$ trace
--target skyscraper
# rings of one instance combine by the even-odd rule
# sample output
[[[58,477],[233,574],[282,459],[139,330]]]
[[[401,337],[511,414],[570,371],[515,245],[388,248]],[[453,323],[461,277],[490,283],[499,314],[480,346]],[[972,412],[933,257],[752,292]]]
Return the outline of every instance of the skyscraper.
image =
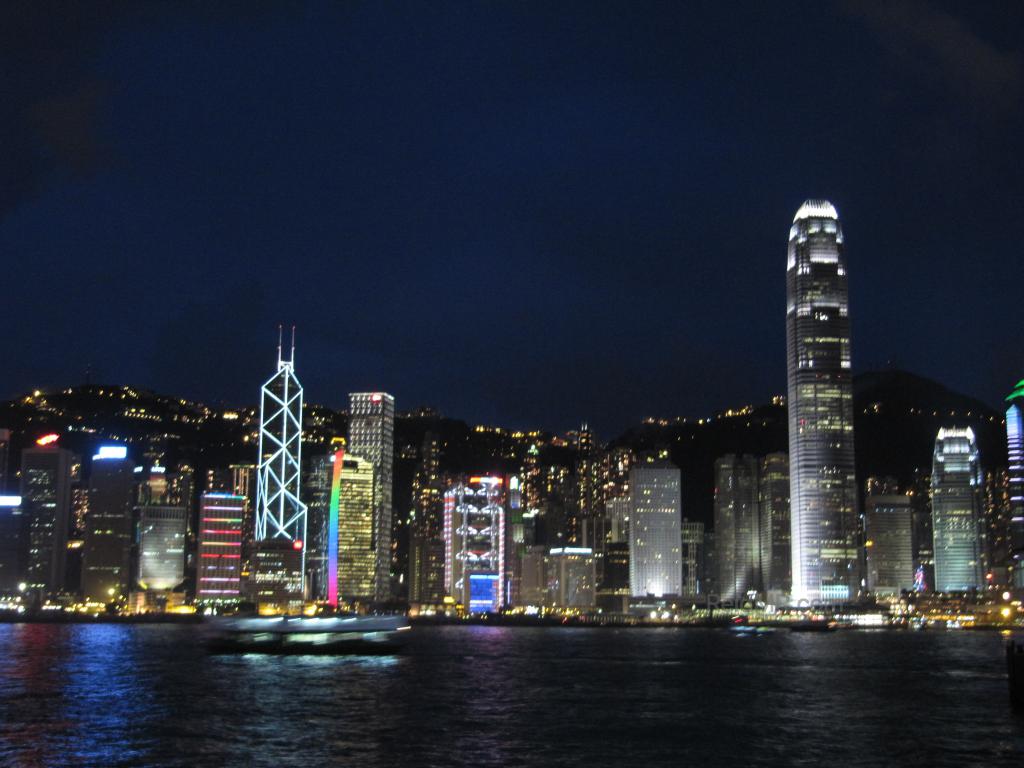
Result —
[[[317,600],[328,600],[329,570],[329,534],[331,489],[333,476],[334,456],[331,452],[309,456],[304,476],[302,497],[307,508],[306,561],[305,565],[308,587],[311,598]]]
[[[184,578],[185,554],[185,542],[187,526],[187,509],[182,506],[148,504],[138,507],[138,557],[136,569],[136,580],[140,588],[153,592],[168,591],[181,584]]]
[[[448,593],[470,613],[483,613],[497,611],[504,605],[504,591],[502,582],[505,574],[505,512],[501,477],[470,477],[468,482],[456,484],[446,491],[444,499],[445,580]]]
[[[374,469],[373,489],[373,525],[372,540],[376,558],[375,599],[379,601],[387,600],[390,596],[391,551],[394,435],[394,423],[395,407],[394,398],[386,393],[350,393],[349,436],[348,451],[370,462]]]
[[[241,552],[244,516],[246,508],[246,496],[223,492],[205,492],[200,499],[200,527],[199,532],[196,599],[198,603],[208,605],[232,605],[239,602],[241,594]]]
[[[629,481],[630,495],[629,545],[630,567],[630,596],[647,596],[680,595],[682,590],[681,535],[681,493],[679,469],[665,461],[634,464],[631,469]]]
[[[791,576],[792,560],[791,551],[790,490],[789,460],[786,453],[778,452],[766,455],[761,462],[759,484],[759,502],[762,584],[770,602],[779,602],[791,593]]]
[[[760,544],[758,510],[758,485],[759,463],[755,456],[728,454],[715,461],[715,485],[714,510],[718,573],[718,587],[721,598],[725,600],[742,600],[748,591],[760,589]]]
[[[26,519],[21,510],[21,497],[17,496],[0,494],[0,597],[17,594],[25,579],[25,564],[28,548]]]
[[[865,520],[865,542],[868,589],[879,596],[898,596],[901,591],[913,590],[915,573],[913,552],[911,497],[904,494],[869,494],[866,499]]]
[[[420,453],[420,459],[413,481],[413,517],[410,528],[409,567],[409,600],[416,603],[441,604],[445,595],[444,574],[444,545],[443,532],[444,488],[440,473],[440,440],[429,431],[425,436]]]
[[[29,542],[26,580],[29,587],[45,593],[56,593],[64,588],[66,553],[70,513],[72,453],[51,444],[27,449],[22,452],[21,488],[22,510],[27,519]]]
[[[340,598],[347,601],[372,601],[376,599],[377,570],[377,553],[373,536],[374,504],[374,470],[371,461],[339,450],[335,455],[334,471],[338,472],[337,496],[332,487],[332,503],[336,497],[338,505],[337,524],[338,538],[337,561],[337,589]],[[342,465],[339,472],[337,465],[339,454]]]
[[[681,534],[682,594],[686,596],[696,596],[705,592],[703,581],[705,528],[703,523],[684,520],[681,524]]]
[[[969,428],[940,428],[935,443],[931,484],[935,574],[935,589],[940,592],[963,591],[982,587],[982,555],[980,501],[982,475],[974,432]]]
[[[257,541],[276,538],[301,543],[292,551],[300,554],[304,576],[306,531],[307,525],[306,507],[301,500],[301,451],[303,404],[303,390],[295,374],[294,363],[295,344],[293,327],[290,360],[283,360],[281,342],[279,336],[277,371],[263,386],[261,392],[259,448],[255,537]]]
[[[853,597],[859,583],[850,342],[847,279],[843,255],[843,236],[835,206],[824,200],[807,200],[797,211],[789,234],[787,272],[787,347],[792,569],[792,601],[843,602]]]
[[[126,594],[129,588],[135,479],[132,466],[124,454],[108,452],[105,456],[102,451],[93,458],[90,479],[89,504],[83,548],[81,590],[87,600],[106,603]]]
[[[1006,414],[1010,502],[1010,520],[1009,531],[1010,561],[1012,584],[1018,588],[1024,588],[1024,380],[1020,380],[1006,400],[1009,404]]]
[[[11,436],[10,430],[5,428],[0,428],[0,494],[7,493],[9,464],[10,440]]]

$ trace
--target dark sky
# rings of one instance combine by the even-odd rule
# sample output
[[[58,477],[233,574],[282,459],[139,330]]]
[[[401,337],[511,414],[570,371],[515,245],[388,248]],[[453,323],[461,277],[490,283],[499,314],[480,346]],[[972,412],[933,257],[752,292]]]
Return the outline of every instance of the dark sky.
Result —
[[[178,6],[125,3],[4,3],[0,12],[0,286],[6,322],[0,349],[0,396],[85,381],[132,384],[211,401],[252,402],[274,363],[277,322],[298,324],[298,371],[310,401],[342,406],[348,391],[377,388],[395,392],[399,409],[427,403],[471,421],[564,429],[584,419],[606,436],[647,415],[702,415],[785,391],[785,249],[792,214],[806,197],[826,197],[837,205],[846,234],[855,371],[896,364],[996,405],[1024,371],[1020,328],[1024,209],[1024,4],[1016,2],[911,3],[578,3],[479,2]]]

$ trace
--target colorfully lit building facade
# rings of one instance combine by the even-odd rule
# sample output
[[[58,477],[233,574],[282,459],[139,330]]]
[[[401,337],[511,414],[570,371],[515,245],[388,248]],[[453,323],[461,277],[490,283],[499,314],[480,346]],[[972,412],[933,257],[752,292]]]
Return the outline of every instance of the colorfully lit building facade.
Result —
[[[306,557],[306,576],[310,598],[316,600],[327,600],[330,580],[329,553],[330,546],[329,535],[331,507],[330,507],[334,462],[334,452],[309,456],[304,474],[302,499],[307,508]],[[335,535],[335,554],[337,544]]]
[[[354,454],[337,451],[333,468],[337,481],[332,490],[332,506],[337,503],[337,515],[332,514],[337,520],[337,585],[338,599],[348,602],[374,602],[377,594],[378,557],[374,535],[374,508],[375,475],[373,463]]]
[[[390,580],[391,566],[391,543],[393,508],[392,504],[393,482],[395,400],[390,394],[380,392],[350,393],[348,451],[370,462],[374,470],[372,542],[376,559],[376,572],[374,590],[375,600],[382,601],[389,599],[391,592]]]
[[[503,480],[499,476],[471,477],[468,482],[456,484],[447,490],[444,499],[445,581],[448,593],[470,613],[498,612],[505,603],[504,582],[506,570],[505,537],[505,512],[503,496]]]
[[[283,359],[280,338],[278,349],[277,371],[261,388],[256,508],[255,537],[257,542],[269,539],[279,539],[300,544],[293,551],[305,556],[304,543],[307,531],[307,507],[301,500],[301,457],[303,402],[303,390],[295,374],[295,350],[293,329],[290,361]],[[301,570],[304,577],[304,558]]]
[[[934,546],[935,590],[941,592],[958,592],[981,588],[983,584],[983,574],[980,505],[982,474],[974,431],[969,428],[940,428],[935,443],[931,484],[932,508],[932,523]]]
[[[681,490],[679,469],[667,462],[636,463],[631,469],[629,478],[630,500],[629,531],[630,593],[633,597],[679,595],[682,591],[681,534]]]
[[[770,603],[783,602],[791,593],[791,580],[792,558],[791,551],[790,488],[789,461],[787,453],[777,452],[765,455],[761,460],[758,496],[760,526],[761,569],[761,582]]]
[[[758,505],[758,485],[759,463],[755,456],[728,454],[715,461],[714,517],[716,538],[719,594],[721,599],[730,601],[744,598],[748,591],[760,589],[761,568]]]
[[[1006,413],[1006,425],[1008,456],[1010,521],[1009,528],[1009,541],[1011,577],[1012,583],[1016,588],[1024,588],[1024,380],[1021,380],[1006,400],[1009,404]]]
[[[130,587],[131,558],[133,539],[133,509],[135,502],[135,473],[126,451],[101,450],[93,459],[90,477],[89,506],[82,552],[81,592],[88,601],[106,603],[126,595]]]
[[[211,606],[233,606],[241,600],[241,570],[243,527],[247,505],[245,496],[224,492],[206,492],[200,497],[196,600],[199,604]]]
[[[22,453],[21,486],[22,512],[27,518],[29,543],[26,580],[29,589],[38,590],[45,594],[56,594],[64,589],[67,546],[71,504],[71,475],[72,453],[52,443],[25,449]]]
[[[843,602],[855,597],[859,584],[859,550],[854,459],[853,406],[847,276],[843,255],[843,236],[835,206],[824,200],[807,200],[797,211],[789,235],[787,269],[787,351],[791,529],[792,599],[796,604],[804,601]]]
[[[911,498],[904,494],[868,494],[865,505],[865,543],[868,590],[878,596],[889,597],[897,596],[903,591],[914,590],[915,571],[912,536],[913,531]]]

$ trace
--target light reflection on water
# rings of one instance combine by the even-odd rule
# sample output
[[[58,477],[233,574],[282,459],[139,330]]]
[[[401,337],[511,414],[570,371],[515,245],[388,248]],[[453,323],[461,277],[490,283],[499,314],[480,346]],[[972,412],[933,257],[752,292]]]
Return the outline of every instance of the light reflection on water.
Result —
[[[408,634],[409,649],[400,656],[321,656],[205,655],[195,627],[162,625],[5,625],[0,625],[0,764],[27,765],[445,765],[657,765],[666,764],[819,765],[825,755],[836,765],[870,766],[901,763],[1015,765],[1024,763],[1024,718],[1010,712],[1000,636],[981,633],[841,633],[823,636],[780,632],[744,638],[722,631],[479,627],[418,627]]]

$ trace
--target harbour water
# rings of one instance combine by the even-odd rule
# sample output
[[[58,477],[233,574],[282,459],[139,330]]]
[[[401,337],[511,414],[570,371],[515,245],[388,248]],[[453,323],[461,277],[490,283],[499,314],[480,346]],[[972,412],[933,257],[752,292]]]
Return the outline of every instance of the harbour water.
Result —
[[[0,765],[114,765],[593,766],[841,765],[1024,766],[1024,716],[1009,707],[1002,636],[979,632],[871,632],[734,634],[726,630],[537,628],[469,626],[416,627],[402,655],[377,657],[210,656],[198,645],[196,626],[0,624]]]

